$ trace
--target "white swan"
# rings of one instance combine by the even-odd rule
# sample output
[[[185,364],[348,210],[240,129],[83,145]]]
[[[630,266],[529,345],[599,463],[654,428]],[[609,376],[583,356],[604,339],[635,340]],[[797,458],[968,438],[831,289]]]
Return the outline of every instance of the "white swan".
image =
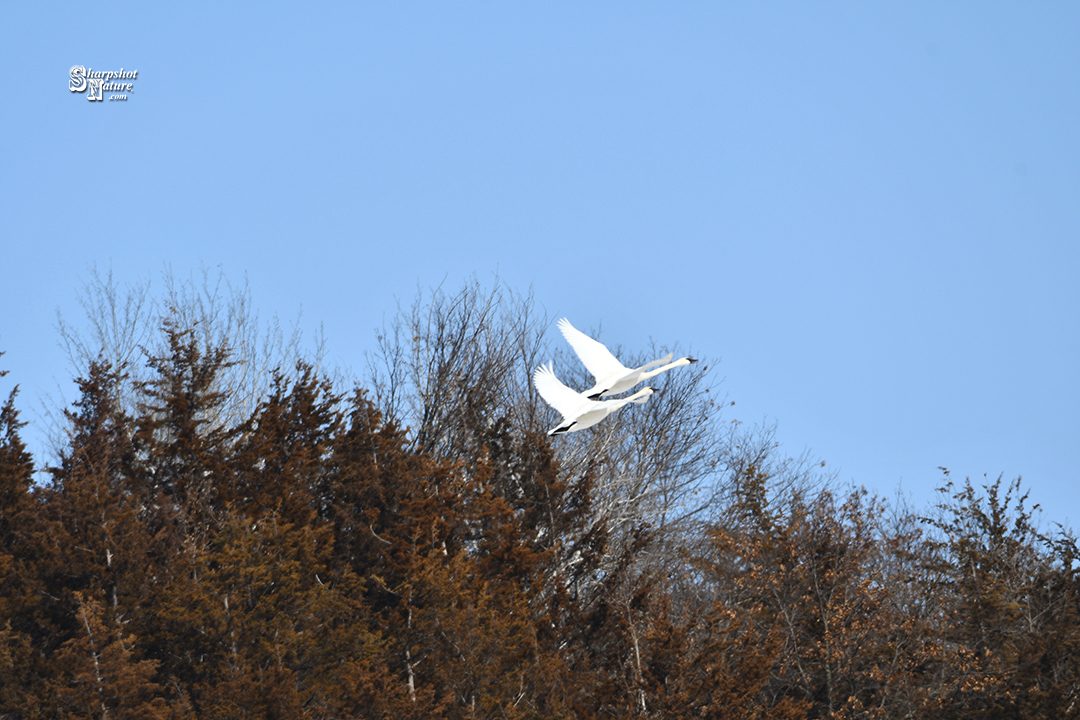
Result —
[[[648,386],[629,397],[620,399],[596,401],[576,392],[558,379],[553,370],[553,363],[536,368],[533,377],[534,384],[543,399],[563,416],[562,422],[548,432],[548,436],[582,430],[598,423],[606,417],[628,403],[644,403],[655,391]]]
[[[596,383],[593,388],[581,394],[596,401],[603,396],[617,394],[630,389],[639,383],[673,368],[696,363],[696,358],[684,357],[671,363],[673,353],[634,369],[623,366],[605,346],[572,326],[568,319],[564,318],[558,322],[559,329],[594,378]]]

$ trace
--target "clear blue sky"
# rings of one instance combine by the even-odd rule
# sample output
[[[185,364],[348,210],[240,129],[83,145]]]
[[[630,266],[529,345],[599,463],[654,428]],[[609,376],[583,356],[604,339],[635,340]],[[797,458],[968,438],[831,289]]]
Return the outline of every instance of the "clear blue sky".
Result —
[[[928,501],[945,465],[958,477],[1023,476],[1050,519],[1080,524],[1080,322],[1080,5],[1073,3],[349,3],[333,9],[299,9],[300,3],[249,3],[237,9],[198,3],[6,3],[0,11],[0,51],[7,81],[0,103],[0,345],[4,395],[18,382],[29,419],[40,395],[71,380],[54,326],[56,310],[77,318],[76,292],[94,262],[124,281],[221,266],[232,280],[248,279],[261,314],[291,317],[302,307],[308,330],[324,323],[331,361],[358,369],[380,323],[421,287],[498,276],[552,312],[625,347],[677,343],[710,360],[736,404],[728,418],[779,423],[778,437],[793,455],[807,447],[840,475],[889,496],[900,484],[919,505]],[[139,71],[128,101],[94,103],[67,88],[70,67]]]

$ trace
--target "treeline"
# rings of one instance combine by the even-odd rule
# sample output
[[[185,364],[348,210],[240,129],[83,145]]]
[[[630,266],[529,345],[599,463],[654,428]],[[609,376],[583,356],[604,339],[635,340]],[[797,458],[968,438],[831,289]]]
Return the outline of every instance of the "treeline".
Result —
[[[551,440],[543,434],[553,418],[528,384],[529,371],[550,355],[542,337],[550,324],[528,297],[468,285],[459,294],[427,293],[382,332],[364,383],[350,383],[322,372],[317,358],[299,359],[271,332],[257,348],[245,295],[173,291],[159,310],[138,290],[124,298],[109,279],[88,296],[91,316],[114,318],[83,338],[63,326],[80,377],[77,398],[65,409],[45,481],[36,482],[13,392],[0,415],[0,718],[1004,718],[1064,718],[1080,716],[1080,607],[1076,542],[1068,531],[1042,532],[1019,483],[944,484],[937,507],[918,512],[857,490],[839,491],[817,463],[782,457],[768,432],[728,420],[704,369],[667,373],[659,395],[587,431]],[[572,381],[572,357],[560,370]]]

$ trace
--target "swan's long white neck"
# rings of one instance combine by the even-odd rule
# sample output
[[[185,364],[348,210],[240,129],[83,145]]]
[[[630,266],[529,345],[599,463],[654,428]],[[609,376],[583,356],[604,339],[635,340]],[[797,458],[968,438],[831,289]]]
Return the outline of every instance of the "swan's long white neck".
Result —
[[[628,397],[615,400],[605,401],[613,404],[609,406],[613,409],[620,408],[626,404],[633,403],[642,403],[646,401],[647,397],[654,393],[653,388],[645,387]]]

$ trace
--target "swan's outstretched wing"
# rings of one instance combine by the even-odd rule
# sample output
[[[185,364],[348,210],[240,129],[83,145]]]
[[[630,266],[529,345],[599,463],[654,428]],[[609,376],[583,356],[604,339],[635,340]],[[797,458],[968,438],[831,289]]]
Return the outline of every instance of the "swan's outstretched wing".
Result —
[[[650,362],[640,367],[639,369],[644,371],[662,365],[669,363],[673,358],[673,352],[669,352],[666,356]]]
[[[578,411],[583,401],[579,394],[561,382],[554,373],[552,362],[546,366],[542,365],[535,370],[533,378],[534,384],[537,390],[546,402],[565,417],[573,417]]]
[[[621,364],[603,344],[595,340],[573,327],[567,319],[563,318],[558,323],[558,327],[581,361],[597,381],[628,372],[628,369]]]

